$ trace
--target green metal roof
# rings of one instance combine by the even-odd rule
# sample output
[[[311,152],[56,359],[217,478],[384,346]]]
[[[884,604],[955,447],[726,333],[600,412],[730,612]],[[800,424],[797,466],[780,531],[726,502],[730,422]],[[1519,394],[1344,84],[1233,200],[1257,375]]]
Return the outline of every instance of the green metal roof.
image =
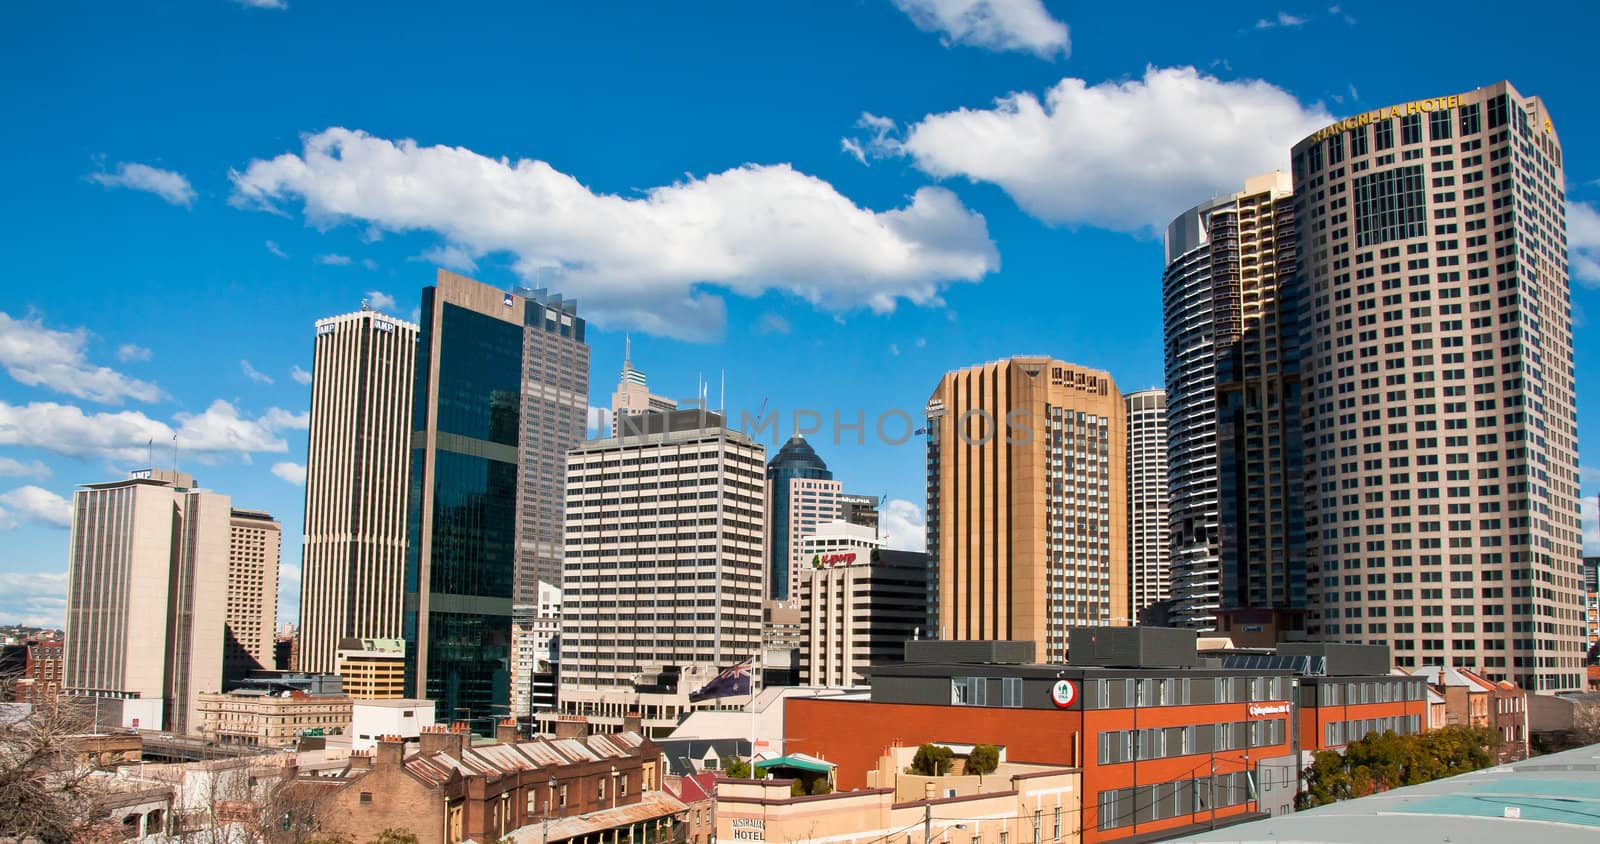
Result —
[[[829,773],[835,766],[829,763],[809,757],[801,756],[784,756],[771,759],[757,761],[753,767],[760,769],[773,768],[789,768],[816,773]]]

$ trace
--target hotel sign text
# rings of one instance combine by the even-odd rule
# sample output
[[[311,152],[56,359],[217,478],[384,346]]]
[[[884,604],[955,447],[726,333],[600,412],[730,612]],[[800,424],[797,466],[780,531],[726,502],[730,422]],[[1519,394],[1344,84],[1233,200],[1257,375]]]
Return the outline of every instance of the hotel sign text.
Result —
[[[1452,109],[1460,106],[1461,95],[1447,96],[1408,102],[1404,104],[1377,109],[1346,118],[1316,132],[1308,139],[1314,142],[1320,141],[1332,135],[1367,125],[1376,121],[1413,114]]]

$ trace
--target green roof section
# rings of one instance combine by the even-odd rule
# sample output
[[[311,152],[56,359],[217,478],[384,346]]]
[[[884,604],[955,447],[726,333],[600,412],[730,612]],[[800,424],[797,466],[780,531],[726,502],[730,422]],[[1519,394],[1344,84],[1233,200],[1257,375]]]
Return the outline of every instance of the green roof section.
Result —
[[[757,761],[754,766],[758,769],[779,768],[789,768],[814,773],[829,773],[836,765],[806,755],[787,755],[770,759]]]

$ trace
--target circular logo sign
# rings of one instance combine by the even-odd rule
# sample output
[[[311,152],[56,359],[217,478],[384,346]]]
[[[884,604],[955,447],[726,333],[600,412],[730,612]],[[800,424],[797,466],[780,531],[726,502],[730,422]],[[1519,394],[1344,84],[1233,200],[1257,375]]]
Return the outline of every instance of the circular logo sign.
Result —
[[[1051,689],[1051,700],[1057,708],[1070,708],[1077,698],[1078,692],[1076,685],[1071,681],[1063,679],[1055,682]]]

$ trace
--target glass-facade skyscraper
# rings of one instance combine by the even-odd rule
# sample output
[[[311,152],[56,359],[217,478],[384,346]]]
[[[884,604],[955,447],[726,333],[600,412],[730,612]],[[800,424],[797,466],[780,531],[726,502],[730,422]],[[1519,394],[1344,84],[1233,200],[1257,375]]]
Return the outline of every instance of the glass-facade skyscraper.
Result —
[[[834,480],[831,472],[805,439],[797,435],[789,439],[766,466],[766,477],[770,511],[769,516],[767,598],[774,600],[788,600],[796,584],[792,572],[794,548],[800,538],[818,525],[839,518],[841,484]]]
[[[546,300],[512,294],[442,270],[435,285],[423,290],[418,350],[407,525],[407,553],[403,625],[407,648],[407,695],[435,700],[441,720],[465,720],[482,729],[509,712],[512,609],[525,519],[524,494],[530,439],[551,421],[527,416],[527,332],[552,330]],[[554,319],[554,331],[582,343],[583,323]],[[568,431],[555,432],[564,445]]]

